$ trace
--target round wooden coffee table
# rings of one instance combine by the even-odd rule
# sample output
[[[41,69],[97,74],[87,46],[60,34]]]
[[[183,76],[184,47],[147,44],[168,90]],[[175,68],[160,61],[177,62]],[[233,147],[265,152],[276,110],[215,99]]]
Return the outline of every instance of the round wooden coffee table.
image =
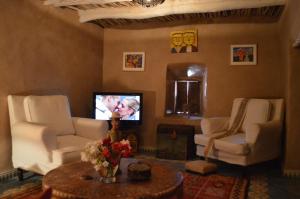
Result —
[[[181,172],[174,171],[173,169],[157,162],[145,161],[152,165],[152,170],[151,168],[152,175],[150,180],[137,182],[131,181],[127,178],[127,165],[138,160],[135,159],[122,159],[121,164],[121,174],[117,176],[117,183],[105,184],[99,181],[99,175],[90,163],[83,162],[79,162],[65,165],[51,171],[44,176],[43,181],[43,188],[46,189],[50,187],[52,188],[52,194],[54,198],[90,198],[95,199],[99,198],[108,199],[117,199],[115,198],[129,199],[166,198],[173,196],[181,197],[183,182],[183,176]],[[85,179],[81,176],[91,176],[91,179]]]

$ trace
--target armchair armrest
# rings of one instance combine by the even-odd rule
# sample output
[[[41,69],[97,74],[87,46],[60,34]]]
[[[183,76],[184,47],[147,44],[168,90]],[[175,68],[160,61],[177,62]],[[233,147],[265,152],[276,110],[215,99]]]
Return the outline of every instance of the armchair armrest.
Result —
[[[246,142],[251,145],[258,143],[256,142],[261,142],[265,141],[269,142],[278,141],[276,140],[280,141],[281,128],[281,124],[280,121],[268,121],[270,122],[253,124],[247,126],[246,129]]]
[[[217,132],[223,131],[227,129],[229,124],[229,117],[217,117],[213,118],[203,118],[201,121],[201,127],[202,133],[206,135],[210,135]]]
[[[94,140],[101,139],[105,138],[107,134],[108,129],[108,125],[107,121],[103,121],[92,119],[86,118],[72,117],[73,124],[77,135],[80,136]]]
[[[56,135],[50,132],[48,127],[41,125],[36,124],[27,122],[21,122],[13,125],[11,130],[12,134],[13,149],[14,155],[19,157],[26,156],[25,153],[30,152],[31,156],[38,159],[46,161],[51,161],[51,151],[57,148],[57,142]]]
[[[259,124],[252,124],[247,127],[246,128],[246,142],[247,142],[252,154],[258,159],[265,160],[267,160],[275,158],[279,156],[281,151],[281,122],[279,121],[270,121],[270,122]]]

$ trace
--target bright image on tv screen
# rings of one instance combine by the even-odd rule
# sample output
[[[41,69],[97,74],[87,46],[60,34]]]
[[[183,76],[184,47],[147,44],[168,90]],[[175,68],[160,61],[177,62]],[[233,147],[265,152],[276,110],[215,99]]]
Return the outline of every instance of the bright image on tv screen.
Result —
[[[111,118],[112,112],[117,112],[120,114],[121,120],[139,120],[140,118],[140,96],[112,95],[96,95],[95,102],[95,119],[104,120],[110,120]]]

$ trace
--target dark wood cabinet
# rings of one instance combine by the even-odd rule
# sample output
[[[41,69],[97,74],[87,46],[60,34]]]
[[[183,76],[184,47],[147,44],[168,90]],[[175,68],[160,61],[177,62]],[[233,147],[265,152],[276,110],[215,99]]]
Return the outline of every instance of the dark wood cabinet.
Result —
[[[131,128],[133,129],[129,129],[123,130],[121,132],[121,139],[125,139],[129,140],[130,144],[132,148],[132,152],[135,153],[139,152],[138,151],[138,144],[137,129]]]
[[[196,147],[194,141],[194,133],[195,131],[193,126],[187,125],[177,125],[163,124],[159,124],[157,127],[157,156],[158,158],[169,159],[186,160],[193,159],[195,156]]]

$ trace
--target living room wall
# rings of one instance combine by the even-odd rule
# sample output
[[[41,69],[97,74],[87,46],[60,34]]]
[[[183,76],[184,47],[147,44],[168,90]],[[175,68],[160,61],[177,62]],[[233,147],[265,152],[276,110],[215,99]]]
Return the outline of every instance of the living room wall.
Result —
[[[151,148],[156,146],[156,136],[155,121],[164,115],[166,77],[166,69],[168,64],[177,63],[197,63],[204,64],[207,68],[208,73],[207,88],[207,102],[204,115],[208,117],[213,116],[229,116],[233,99],[237,97],[248,97],[267,98],[284,97],[285,83],[285,70],[282,62],[278,31],[278,24],[274,24],[215,24],[193,25],[165,28],[134,30],[104,29],[104,36],[103,79],[103,89],[109,91],[139,91],[144,92],[144,123],[139,133],[141,146]],[[170,31],[185,30],[186,29],[198,29],[198,47],[199,51],[195,53],[170,54]],[[258,64],[254,66],[230,66],[230,44],[257,44],[258,56]],[[145,72],[128,72],[122,71],[122,62],[123,53],[128,51],[134,52],[139,51],[145,52]]]
[[[289,0],[280,24],[280,30],[282,42],[282,54],[284,58],[284,62],[287,70],[287,78],[286,97],[287,101],[286,120],[286,132],[285,153],[285,157],[284,170],[285,174],[290,175],[300,175],[300,159],[295,155],[300,149],[299,143],[300,137],[300,127],[299,123],[300,113],[300,78],[300,48],[293,48],[292,45],[296,38],[300,36],[300,17],[299,19],[300,1],[298,0]]]
[[[64,94],[68,96],[70,101],[72,114],[75,116],[87,116],[91,108],[91,99],[92,91],[101,89],[102,79],[102,50],[103,30],[95,25],[78,23],[78,19],[75,13],[68,10],[59,9],[45,6],[42,1],[30,0],[12,0],[6,1],[0,1],[0,16],[1,20],[0,31],[0,118],[0,172],[5,170],[11,168],[11,140],[7,102],[7,95],[12,94]]]

